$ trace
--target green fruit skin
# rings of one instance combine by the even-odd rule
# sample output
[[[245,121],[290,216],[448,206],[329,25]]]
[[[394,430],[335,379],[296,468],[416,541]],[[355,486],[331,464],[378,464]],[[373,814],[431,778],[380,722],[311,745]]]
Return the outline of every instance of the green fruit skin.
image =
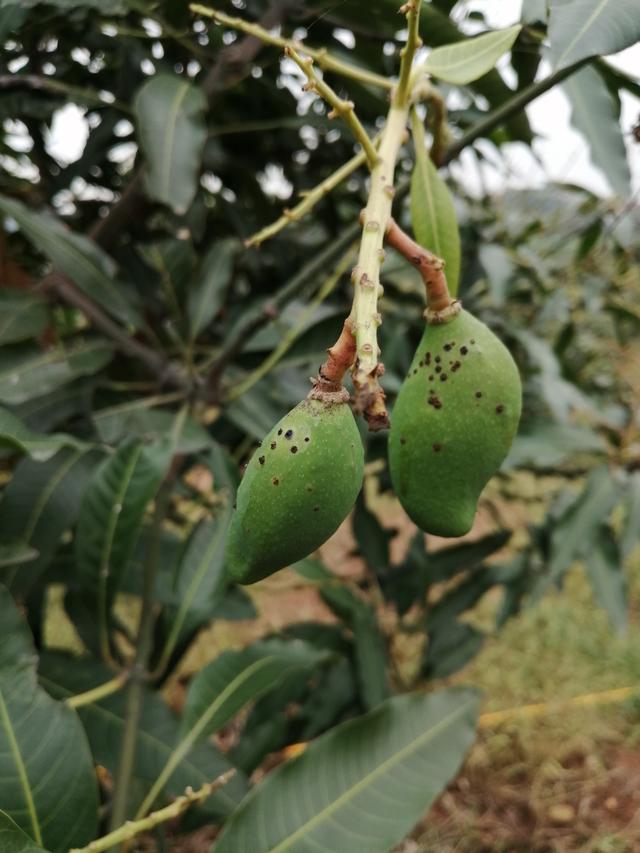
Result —
[[[516,433],[521,412],[522,392],[518,370],[508,350],[489,328],[466,311],[462,311],[446,324],[427,326],[393,410],[389,444],[390,473],[396,494],[410,518],[424,531],[444,537],[462,536],[472,528],[479,497],[484,487],[506,457]]]
[[[237,507],[230,527],[227,554],[227,571],[239,584],[253,583],[307,556],[327,540],[349,513],[362,486],[364,462],[363,446],[349,403],[327,403],[307,398],[276,424],[250,460],[237,493]]]

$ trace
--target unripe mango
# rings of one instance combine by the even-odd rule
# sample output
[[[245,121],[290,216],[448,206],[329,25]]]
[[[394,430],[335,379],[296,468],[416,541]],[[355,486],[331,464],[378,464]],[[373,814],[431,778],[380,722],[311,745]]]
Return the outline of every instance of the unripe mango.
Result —
[[[329,538],[349,513],[362,486],[364,461],[363,447],[353,415],[348,404],[348,393],[329,395],[329,401],[307,398],[276,424],[250,460],[237,493],[237,507],[230,527],[227,555],[227,572],[237,581],[244,584],[253,583],[307,556]]]
[[[463,536],[472,527],[479,497],[487,482],[498,469],[509,451],[519,423],[522,394],[518,370],[508,350],[489,328],[466,311],[461,310],[448,321],[441,324],[428,324],[393,409],[389,445],[390,472],[395,491],[407,514],[424,531],[444,537]]]

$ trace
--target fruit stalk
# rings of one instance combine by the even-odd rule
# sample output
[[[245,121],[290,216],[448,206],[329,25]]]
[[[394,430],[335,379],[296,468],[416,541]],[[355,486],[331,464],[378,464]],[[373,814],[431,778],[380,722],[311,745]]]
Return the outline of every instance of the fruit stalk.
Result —
[[[379,361],[377,329],[381,322],[377,303],[382,291],[380,283],[380,267],[384,257],[383,242],[391,212],[394,189],[394,171],[400,149],[405,137],[411,94],[408,82],[414,54],[419,41],[417,30],[420,0],[413,0],[400,9],[407,14],[409,36],[402,55],[399,83],[394,93],[378,151],[378,161],[371,171],[371,182],[368,200],[364,213],[364,221],[358,261],[352,276],[355,287],[354,300],[350,318],[356,339],[356,357],[353,374],[357,410],[362,412],[372,431],[388,428],[389,422],[384,393],[379,383],[379,377],[385,369]]]

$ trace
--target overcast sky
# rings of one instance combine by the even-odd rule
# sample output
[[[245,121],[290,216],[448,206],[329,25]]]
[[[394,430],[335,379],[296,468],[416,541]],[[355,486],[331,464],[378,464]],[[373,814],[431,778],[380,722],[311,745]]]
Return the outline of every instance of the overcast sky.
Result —
[[[550,180],[566,181],[581,185],[601,195],[610,195],[610,188],[603,172],[591,163],[588,146],[583,137],[570,127],[570,104],[561,89],[557,87],[532,102],[527,108],[529,120],[538,137],[534,142],[533,155],[527,145],[515,143],[502,146],[502,158],[496,158],[488,144],[483,150],[496,161],[493,165],[478,162],[471,151],[465,151],[452,167],[452,172],[471,192],[498,191],[506,186],[523,187],[540,187]],[[86,122],[81,111],[70,105],[59,112],[54,122],[48,145],[49,151],[62,162],[71,162],[81,155],[87,136]],[[519,22],[523,0],[462,0],[453,11],[460,21],[467,11],[482,11],[490,28],[501,28]],[[635,195],[640,191],[640,145],[634,143],[629,132],[640,116],[640,100],[627,93],[623,93],[621,123],[625,138],[632,175],[632,189]],[[636,76],[640,75],[640,43],[607,60],[617,67]],[[498,64],[508,83],[513,86],[515,79],[507,54]],[[549,72],[549,66],[543,61],[537,78],[545,77]]]

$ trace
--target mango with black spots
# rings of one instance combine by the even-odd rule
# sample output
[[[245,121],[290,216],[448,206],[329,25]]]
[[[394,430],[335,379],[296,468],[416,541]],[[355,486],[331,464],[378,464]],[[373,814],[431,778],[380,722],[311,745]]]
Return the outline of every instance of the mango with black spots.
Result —
[[[241,584],[253,583],[309,555],[330,537],[352,509],[363,482],[364,454],[361,439],[345,392],[337,402],[306,398],[275,425],[251,458],[237,493],[236,506],[229,533],[227,551],[227,573]]]
[[[445,537],[459,537],[468,532],[473,524],[479,498],[486,484],[499,468],[508,453],[516,433],[521,412],[522,396],[520,377],[514,360],[506,347],[487,326],[462,308],[451,320],[440,324],[428,324],[393,408],[388,448],[391,478],[396,494],[409,517],[425,532]]]

